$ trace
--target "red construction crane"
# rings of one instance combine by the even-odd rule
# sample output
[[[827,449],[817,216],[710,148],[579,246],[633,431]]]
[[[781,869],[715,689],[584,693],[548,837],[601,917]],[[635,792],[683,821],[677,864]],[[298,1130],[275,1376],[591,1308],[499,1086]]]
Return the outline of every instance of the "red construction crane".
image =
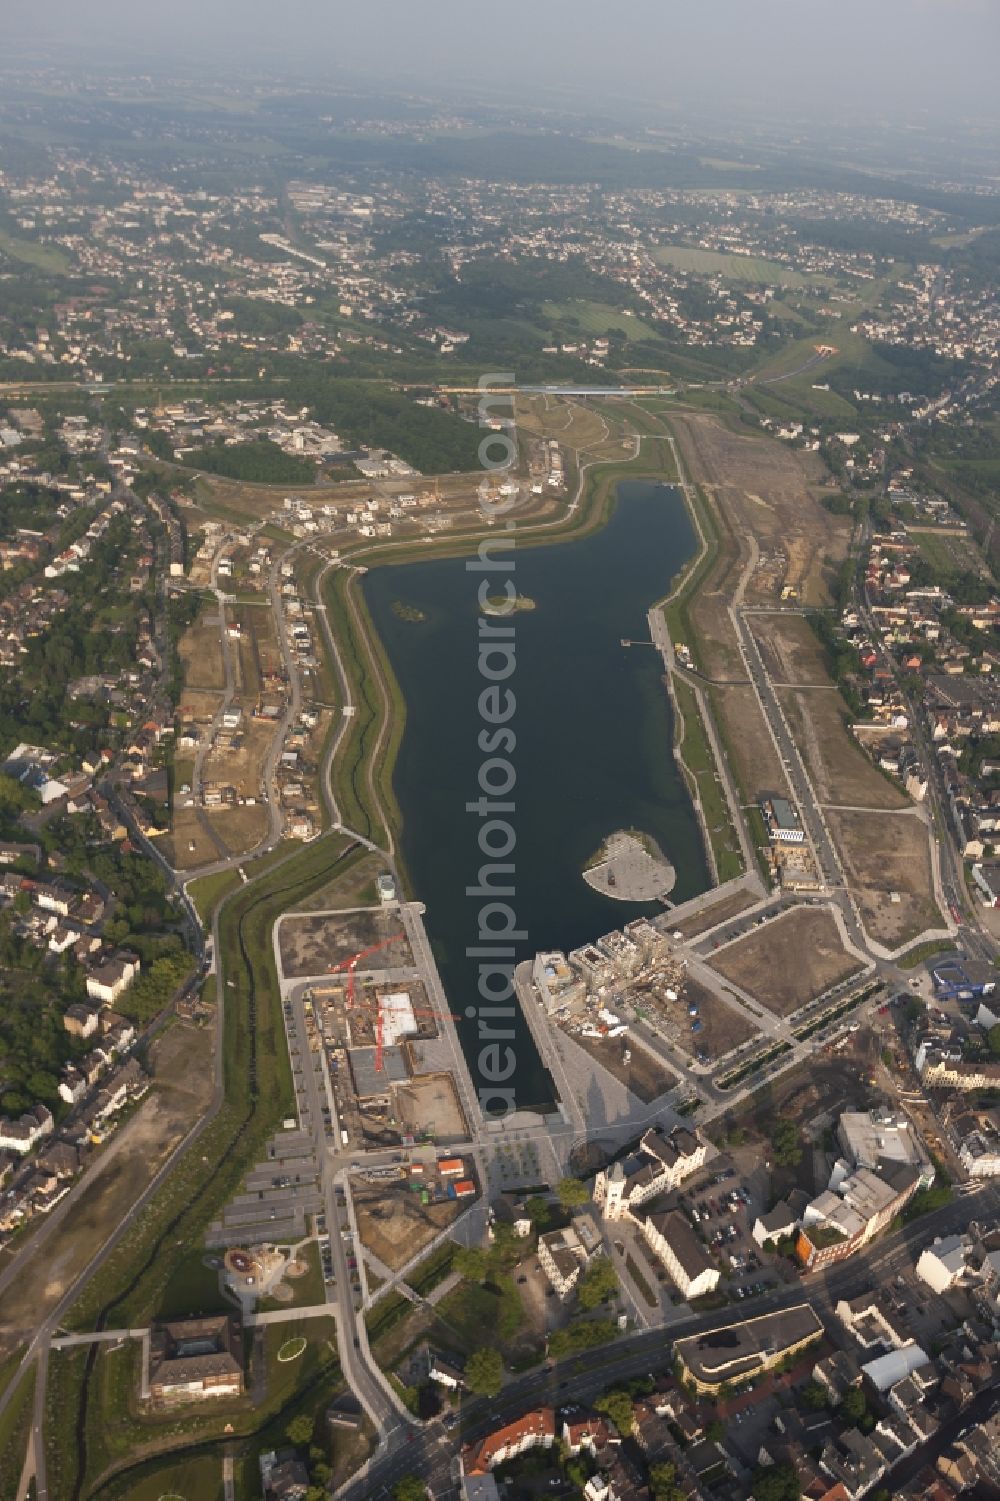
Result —
[[[405,933],[401,931],[348,957],[330,968],[329,972],[333,973],[346,969],[348,973],[348,978],[346,990],[346,1002],[349,1007],[353,1007],[355,1003],[355,975],[360,960],[378,951],[392,943],[405,939]]]
[[[401,931],[344,959],[329,969],[330,974],[346,969],[348,976],[346,991],[346,1004],[349,1009],[354,1009],[358,1006],[355,997],[355,976],[360,961],[369,955],[405,938],[405,932]],[[374,1009],[376,1013],[375,1031],[376,1041],[375,1071],[382,1072],[384,1048],[384,1010],[381,1000],[377,999],[374,1003],[363,1003],[363,1009]],[[430,1008],[420,1008],[412,1007],[414,1016],[428,1016],[437,1019],[448,1017],[453,1020],[460,1020],[458,1016],[449,1012],[440,1012]]]
[[[384,1009],[381,1000],[376,1000],[376,1043],[375,1072],[381,1072],[383,1067]],[[440,1012],[432,1008],[421,1008],[411,1007],[414,1016],[429,1016],[437,1020],[447,1017],[456,1021],[460,1019],[457,1015],[449,1012]]]

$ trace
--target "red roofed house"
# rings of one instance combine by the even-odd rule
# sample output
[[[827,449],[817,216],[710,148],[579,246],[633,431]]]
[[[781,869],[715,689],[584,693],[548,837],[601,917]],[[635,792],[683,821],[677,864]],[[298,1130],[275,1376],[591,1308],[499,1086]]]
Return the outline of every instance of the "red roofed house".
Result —
[[[555,1410],[551,1407],[541,1407],[525,1414],[514,1422],[490,1434],[477,1445],[467,1446],[462,1455],[463,1469],[466,1474],[480,1474],[488,1472],[498,1465],[537,1446],[550,1448],[556,1437]]]

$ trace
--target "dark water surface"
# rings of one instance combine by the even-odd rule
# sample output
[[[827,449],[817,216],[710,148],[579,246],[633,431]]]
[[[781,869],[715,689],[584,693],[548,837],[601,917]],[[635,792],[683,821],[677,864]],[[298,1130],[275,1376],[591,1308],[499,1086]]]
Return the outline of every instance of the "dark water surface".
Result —
[[[680,495],[668,486],[638,481],[619,484],[617,509],[605,527],[583,540],[511,551],[515,568],[490,574],[470,572],[463,558],[374,569],[364,580],[365,596],[407,704],[406,727],[394,776],[403,820],[401,851],[417,896],[427,905],[426,922],[452,1009],[458,1016],[477,1001],[478,959],[466,957],[466,947],[477,944],[480,899],[465,896],[486,856],[479,849],[480,818],[464,808],[480,796],[480,692],[489,685],[480,673],[478,585],[486,577],[502,594],[507,575],[537,608],[512,614],[516,667],[503,685],[515,694],[514,810],[509,819],[516,832],[514,896],[508,899],[527,938],[517,943],[519,958],[547,947],[568,950],[657,907],[609,900],[585,885],[580,870],[610,832],[631,826],[652,834],[678,870],[673,899],[679,902],[707,888],[709,877],[696,818],[672,753],[672,717],[659,654],[648,646],[623,649],[621,638],[649,639],[646,612],[696,549],[696,538]],[[544,1106],[552,1101],[551,1082],[519,1013],[515,1086],[520,1107]],[[476,1022],[462,1020],[458,1026],[477,1087],[480,1046]],[[395,603],[414,607],[426,617],[420,622],[400,618]]]

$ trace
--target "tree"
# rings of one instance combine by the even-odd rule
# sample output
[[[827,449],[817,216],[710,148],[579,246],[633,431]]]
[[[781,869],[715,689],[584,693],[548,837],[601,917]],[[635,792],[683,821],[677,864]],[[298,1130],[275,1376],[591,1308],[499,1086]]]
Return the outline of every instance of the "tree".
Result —
[[[286,1434],[291,1443],[297,1447],[305,1447],[309,1445],[312,1439],[315,1425],[314,1418],[306,1413],[298,1413],[289,1423],[286,1428]]]
[[[649,1482],[654,1501],[683,1501],[684,1489],[676,1484],[676,1468],[672,1462],[662,1461],[649,1467]]]
[[[410,1474],[401,1478],[392,1489],[392,1495],[395,1501],[427,1501],[427,1488],[417,1476]]]
[[[590,1194],[586,1185],[576,1178],[569,1176],[561,1178],[557,1186],[557,1196],[562,1207],[568,1209],[582,1205],[589,1200]]]
[[[467,1361],[465,1374],[466,1384],[473,1393],[490,1397],[497,1395],[501,1388],[503,1376],[503,1361],[499,1350],[484,1347],[473,1352]]]
[[[461,1247],[455,1252],[454,1265],[459,1274],[467,1280],[474,1282],[482,1282],[486,1275],[488,1267],[488,1257],[483,1249],[475,1247]]]
[[[614,1294],[618,1287],[618,1277],[610,1260],[604,1253],[593,1257],[580,1280],[578,1291],[578,1297],[581,1308],[590,1310],[596,1307]]]
[[[821,1411],[827,1404],[827,1393],[821,1384],[816,1381],[810,1381],[801,1389],[800,1396],[804,1405],[811,1411]]]
[[[802,1153],[800,1132],[798,1126],[791,1120],[779,1117],[772,1122],[769,1135],[775,1159],[780,1166],[795,1167],[801,1161]]]
[[[800,1501],[801,1489],[795,1469],[788,1463],[758,1468],[755,1472],[751,1486],[751,1493],[755,1501]]]
[[[725,1425],[717,1418],[712,1420],[706,1425],[705,1432],[705,1436],[708,1441],[719,1443],[725,1438]]]
[[[867,1402],[864,1394],[860,1387],[851,1387],[845,1394],[839,1406],[839,1415],[845,1423],[860,1427],[869,1417]]]
[[[987,1034],[987,1039],[990,1051],[993,1056],[1000,1058],[1000,1023],[998,1023],[990,1028]]]
[[[594,1405],[596,1410],[609,1416],[621,1435],[626,1438],[633,1430],[634,1418],[632,1398],[628,1392],[620,1389],[613,1389],[596,1397]]]
[[[534,1195],[528,1199],[525,1206],[527,1214],[536,1230],[544,1231],[550,1222],[551,1214],[548,1202],[539,1195]]]

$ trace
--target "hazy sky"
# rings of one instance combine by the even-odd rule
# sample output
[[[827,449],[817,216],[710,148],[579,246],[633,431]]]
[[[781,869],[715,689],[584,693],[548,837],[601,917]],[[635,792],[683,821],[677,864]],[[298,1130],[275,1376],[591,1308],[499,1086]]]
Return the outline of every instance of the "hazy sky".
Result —
[[[1000,114],[996,76],[1000,55],[1000,0],[510,0],[488,7],[469,0],[199,0],[46,0],[40,5],[5,5],[4,34],[9,43],[58,39],[76,56],[155,63],[185,55],[217,65],[267,63],[326,75],[340,84],[353,73],[367,84],[378,78],[464,87],[494,100],[508,91],[515,98],[529,88],[540,103],[575,92],[598,103],[641,95],[670,107],[689,103],[730,104],[738,113],[777,113],[784,99],[799,109],[812,103],[821,114],[963,117]]]

